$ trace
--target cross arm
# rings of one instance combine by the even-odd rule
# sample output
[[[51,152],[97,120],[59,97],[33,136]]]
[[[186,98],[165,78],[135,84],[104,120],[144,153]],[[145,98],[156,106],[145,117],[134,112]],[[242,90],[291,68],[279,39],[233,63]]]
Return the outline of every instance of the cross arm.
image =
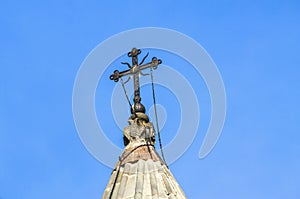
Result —
[[[120,78],[127,75],[131,74],[131,70],[130,69],[120,72],[117,70],[116,69],[112,75],[110,75],[110,80],[115,80],[113,81],[117,82],[119,81],[119,77]]]
[[[135,74],[143,70],[144,69],[151,68],[156,69],[158,65],[162,63],[162,61],[161,60],[156,58],[157,57],[153,57],[151,62],[147,63],[143,65],[138,65],[134,66],[130,69],[120,72],[117,70],[116,69],[112,75],[110,75],[110,80],[115,80],[113,81],[118,82],[121,77],[131,74]]]
[[[151,68],[156,69],[158,65],[162,63],[162,62],[161,60],[156,58],[157,57],[153,57],[152,60],[152,62],[147,63],[143,65],[140,65],[139,67],[139,71],[142,71],[144,69]]]

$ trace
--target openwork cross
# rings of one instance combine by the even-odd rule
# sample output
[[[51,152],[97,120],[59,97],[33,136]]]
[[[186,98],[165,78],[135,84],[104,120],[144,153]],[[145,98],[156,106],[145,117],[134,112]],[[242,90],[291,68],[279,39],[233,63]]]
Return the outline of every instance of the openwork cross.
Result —
[[[126,62],[121,63],[127,65],[130,69],[120,72],[116,69],[112,75],[110,75],[110,79],[116,81],[114,82],[118,82],[121,77],[129,75],[133,75],[134,83],[134,98],[133,100],[134,104],[131,110],[133,112],[141,112],[145,113],[145,109],[143,105],[141,104],[140,89],[139,79],[139,75],[146,75],[141,72],[145,69],[149,68],[156,69],[158,65],[162,63],[162,61],[161,60],[156,58],[157,57],[153,57],[151,62],[144,64],[143,63],[147,57],[149,53],[142,59],[141,63],[138,63],[138,56],[141,52],[141,50],[136,48],[134,48],[128,53],[128,57],[132,57],[132,65]]]

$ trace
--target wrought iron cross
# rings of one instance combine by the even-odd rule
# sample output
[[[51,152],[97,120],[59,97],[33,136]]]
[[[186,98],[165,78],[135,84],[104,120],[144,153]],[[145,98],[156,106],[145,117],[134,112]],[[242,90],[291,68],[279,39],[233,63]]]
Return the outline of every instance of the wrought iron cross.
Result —
[[[156,58],[157,57],[153,57],[151,62],[144,64],[143,63],[147,57],[149,53],[142,59],[141,63],[138,63],[138,56],[141,52],[141,50],[136,48],[134,48],[128,53],[128,57],[132,57],[132,65],[126,62],[121,63],[127,65],[130,69],[120,72],[116,69],[112,75],[110,75],[110,79],[116,81],[114,82],[118,82],[121,77],[129,75],[133,75],[134,83],[134,98],[133,100],[134,104],[132,108],[131,107],[131,112],[141,112],[145,113],[145,109],[143,105],[141,104],[140,89],[139,78],[139,74],[146,75],[141,72],[145,69],[149,68],[156,69],[158,65],[162,63],[162,61],[161,60]]]

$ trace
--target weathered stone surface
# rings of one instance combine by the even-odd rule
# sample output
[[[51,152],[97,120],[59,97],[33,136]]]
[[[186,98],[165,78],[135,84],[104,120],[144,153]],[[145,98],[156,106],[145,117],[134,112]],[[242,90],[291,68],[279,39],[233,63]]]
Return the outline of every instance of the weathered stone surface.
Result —
[[[118,170],[114,170],[112,174],[111,179],[106,188],[102,199],[124,199],[139,198],[143,199],[150,198],[161,198],[168,199],[168,198],[185,199],[186,198],[183,192],[178,184],[166,166],[161,164],[162,163],[158,161],[154,162],[152,159],[146,160],[139,160],[133,163],[127,163],[119,168]],[[116,177],[117,179],[115,183]]]
[[[155,132],[152,123],[137,119],[129,120],[130,125],[124,129],[124,134],[130,142],[125,148],[124,151],[116,165],[113,171],[110,179],[104,192],[102,199],[170,199],[186,199],[186,197],[170,171],[161,159],[154,147],[155,141]]]

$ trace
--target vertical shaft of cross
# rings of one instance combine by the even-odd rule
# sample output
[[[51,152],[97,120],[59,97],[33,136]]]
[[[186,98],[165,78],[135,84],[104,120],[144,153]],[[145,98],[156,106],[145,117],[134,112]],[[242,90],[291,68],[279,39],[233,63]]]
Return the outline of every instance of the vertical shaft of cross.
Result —
[[[135,72],[133,76],[134,76],[134,100],[133,98],[134,104],[140,103],[141,100],[140,95],[140,91],[139,76],[139,72]],[[134,47],[130,53],[132,57],[132,67],[133,71],[137,71],[139,69],[138,62],[138,55],[140,51],[137,49],[135,48]]]
[[[141,103],[140,90],[139,77],[140,71],[140,67],[138,64],[138,56],[141,52],[141,50],[136,48],[133,48],[131,52],[128,53],[129,56],[132,57],[132,65],[131,69],[133,74],[134,82],[134,97],[133,101],[134,103],[132,107],[131,106],[131,111],[132,113],[141,112],[145,113],[145,108]]]

